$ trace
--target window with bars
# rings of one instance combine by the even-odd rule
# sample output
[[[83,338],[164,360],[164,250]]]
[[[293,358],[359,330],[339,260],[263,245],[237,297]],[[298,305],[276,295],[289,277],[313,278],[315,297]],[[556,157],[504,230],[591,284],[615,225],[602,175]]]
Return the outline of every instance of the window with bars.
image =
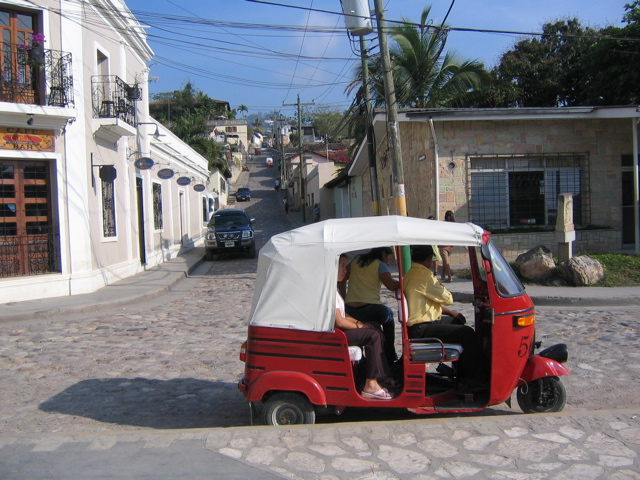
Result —
[[[115,200],[115,188],[113,179],[101,179],[102,202],[103,226],[103,237],[116,237],[116,223]]]
[[[531,225],[548,226],[555,225],[557,214],[557,198],[560,193],[573,193],[574,224],[585,225],[589,223],[588,158],[585,154],[568,154],[566,155],[531,155],[503,157],[495,156],[475,156],[470,158],[470,217],[473,222],[481,225],[494,227]]]
[[[156,230],[161,230],[163,227],[162,197],[162,185],[158,183],[152,183],[153,206],[154,228]]]

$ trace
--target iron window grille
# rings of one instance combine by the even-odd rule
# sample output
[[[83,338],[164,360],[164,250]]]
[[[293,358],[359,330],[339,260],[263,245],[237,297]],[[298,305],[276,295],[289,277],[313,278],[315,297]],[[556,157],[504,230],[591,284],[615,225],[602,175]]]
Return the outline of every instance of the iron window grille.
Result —
[[[162,230],[163,226],[162,201],[162,185],[158,183],[152,183],[153,204],[154,226],[154,230]]]
[[[589,159],[587,154],[572,153],[570,154],[528,155],[512,156],[478,155],[469,156],[469,183],[468,193],[470,220],[477,224],[490,227],[551,226],[555,225],[557,214],[557,198],[560,193],[573,193],[574,224],[587,226],[590,222]]]
[[[114,180],[109,180],[101,179],[102,204],[103,222],[103,235],[105,238],[110,237],[116,237],[116,225],[115,202],[115,197]]]

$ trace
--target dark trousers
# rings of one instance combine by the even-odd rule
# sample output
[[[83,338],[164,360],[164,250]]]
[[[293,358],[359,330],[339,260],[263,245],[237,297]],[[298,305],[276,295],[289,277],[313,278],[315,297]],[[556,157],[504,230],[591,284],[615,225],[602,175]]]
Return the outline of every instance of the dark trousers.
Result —
[[[371,379],[379,379],[391,376],[386,359],[383,346],[384,342],[384,337],[381,331],[377,328],[358,328],[356,329],[343,330],[347,338],[349,346],[360,346],[364,348],[365,354],[365,360],[366,378]]]
[[[422,338],[436,338],[445,343],[461,344],[463,351],[457,363],[458,371],[458,379],[467,382],[482,382],[488,379],[486,364],[482,349],[481,341],[472,327],[464,325],[444,324],[437,322],[424,322],[408,327],[408,334],[411,339]]]
[[[394,313],[390,308],[383,304],[367,304],[360,307],[351,307],[346,304],[346,313],[350,316],[362,322],[381,326],[384,334],[384,349],[389,365],[397,360],[397,355],[395,349],[395,334]]]

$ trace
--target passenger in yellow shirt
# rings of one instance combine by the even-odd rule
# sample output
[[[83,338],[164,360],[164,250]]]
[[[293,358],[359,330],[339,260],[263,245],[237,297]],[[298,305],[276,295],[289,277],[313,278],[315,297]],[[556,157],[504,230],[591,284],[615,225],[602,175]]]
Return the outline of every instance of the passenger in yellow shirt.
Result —
[[[385,352],[389,365],[398,359],[394,346],[395,336],[394,313],[389,307],[383,304],[380,296],[382,284],[386,286],[391,292],[400,289],[400,283],[392,277],[389,265],[393,259],[393,250],[389,247],[372,248],[368,253],[356,257],[349,266],[348,283],[348,289],[345,300],[346,306],[346,314],[362,322],[376,324],[381,326],[385,337]]]
[[[412,246],[412,266],[404,277],[404,291],[406,298],[409,312],[408,327],[408,334],[410,338],[437,338],[446,343],[461,344],[463,351],[458,362],[458,380],[461,390],[468,391],[477,391],[488,389],[488,378],[485,360],[480,339],[476,334],[473,328],[465,325],[466,320],[462,314],[446,308],[453,303],[452,295],[436,278],[430,269],[433,255],[433,247],[428,245]]]

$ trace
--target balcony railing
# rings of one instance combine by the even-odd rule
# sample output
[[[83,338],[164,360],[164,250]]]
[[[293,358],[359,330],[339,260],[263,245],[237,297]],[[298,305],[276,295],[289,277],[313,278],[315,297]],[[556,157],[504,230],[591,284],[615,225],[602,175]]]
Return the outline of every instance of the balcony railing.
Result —
[[[117,76],[113,75],[107,76],[92,76],[92,96],[93,118],[115,118],[120,119],[132,126],[135,126],[135,101],[140,98],[140,91],[138,86],[130,86]]]
[[[2,42],[2,56],[0,60],[0,101],[7,102],[65,107],[74,105],[72,67],[72,57],[71,53],[48,49],[36,46],[27,47],[20,45]]]

